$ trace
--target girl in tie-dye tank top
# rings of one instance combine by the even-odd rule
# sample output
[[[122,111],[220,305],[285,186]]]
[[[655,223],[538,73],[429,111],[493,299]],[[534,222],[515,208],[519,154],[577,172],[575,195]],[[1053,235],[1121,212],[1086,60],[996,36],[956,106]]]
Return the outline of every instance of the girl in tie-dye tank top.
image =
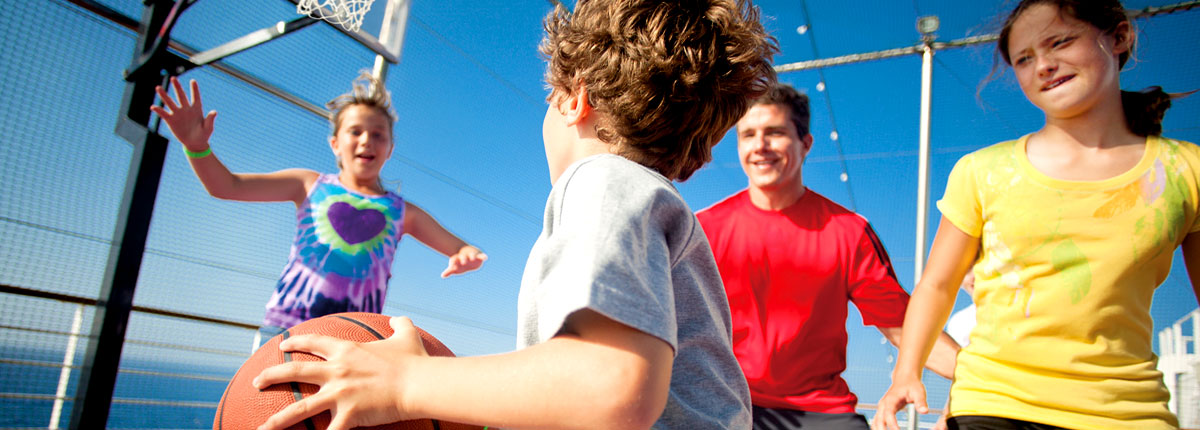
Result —
[[[341,169],[337,174],[324,174],[304,169],[290,169],[261,174],[231,173],[212,152],[209,143],[216,112],[204,113],[197,82],[190,82],[191,100],[175,77],[170,79],[178,99],[172,99],[162,87],[156,89],[165,107],[152,107],[182,144],[193,169],[211,196],[223,199],[246,201],[291,201],[297,206],[297,231],[286,267],[266,308],[263,332],[269,336],[306,320],[333,313],[351,311],[380,312],[385,299],[393,256],[402,235],[406,233],[450,258],[442,277],[478,269],[487,256],[442,227],[430,214],[383,187],[379,174],[393,151],[392,126],[395,120],[387,92],[378,81],[364,73],[350,91],[328,103],[333,134],[328,141]]]

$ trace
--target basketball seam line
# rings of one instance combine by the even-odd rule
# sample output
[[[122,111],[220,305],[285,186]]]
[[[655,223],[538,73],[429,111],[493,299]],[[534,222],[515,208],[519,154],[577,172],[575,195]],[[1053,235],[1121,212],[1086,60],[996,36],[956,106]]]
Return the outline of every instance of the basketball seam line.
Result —
[[[334,317],[350,322],[366,330],[371,334],[378,340],[384,339],[384,336],[375,330],[371,327],[360,321],[347,317],[339,315],[334,315]]]
[[[296,382],[291,382],[289,383],[296,402],[303,400],[303,395],[300,390],[299,384]],[[304,420],[304,425],[307,430],[316,430],[315,425],[310,417]],[[287,363],[292,361],[291,355],[293,354],[289,351],[285,351],[284,354],[284,362]],[[285,330],[282,334],[282,340],[287,340],[290,336],[290,330]]]

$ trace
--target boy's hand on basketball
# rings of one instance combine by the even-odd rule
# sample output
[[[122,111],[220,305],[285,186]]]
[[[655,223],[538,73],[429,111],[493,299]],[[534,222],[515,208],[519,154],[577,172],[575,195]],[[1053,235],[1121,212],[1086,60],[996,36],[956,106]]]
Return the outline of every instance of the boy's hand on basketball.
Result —
[[[896,420],[896,413],[907,405],[911,403],[916,405],[917,413],[923,414],[929,412],[925,396],[925,388],[919,378],[913,379],[900,379],[894,378],[893,384],[879,401],[877,405],[877,409],[872,421],[872,428],[876,430],[901,430]]]
[[[179,81],[176,77],[171,77],[170,82],[174,89],[178,100],[173,100],[161,86],[157,86],[156,90],[165,107],[153,106],[150,109],[166,122],[171,131],[180,142],[190,151],[200,152],[208,148],[208,140],[212,134],[216,114],[215,110],[204,114],[198,84],[194,79],[190,83],[191,95],[190,100]]]
[[[455,274],[461,274],[478,269],[488,259],[487,255],[477,248],[469,245],[460,249],[459,252],[449,257],[448,266],[441,275],[442,279]]]
[[[349,430],[356,427],[377,425],[418,418],[409,415],[404,406],[405,374],[413,357],[428,357],[420,337],[411,321],[405,317],[397,317],[388,321],[395,332],[391,337],[380,341],[360,343],[319,335],[301,335],[292,337],[280,343],[280,349],[287,352],[304,351],[320,357],[326,361],[292,362],[273,366],[264,370],[252,383],[256,388],[263,389],[274,384],[297,382],[319,385],[318,392],[286,407],[266,421],[258,430],[284,429],[327,410],[332,414],[328,430]]]

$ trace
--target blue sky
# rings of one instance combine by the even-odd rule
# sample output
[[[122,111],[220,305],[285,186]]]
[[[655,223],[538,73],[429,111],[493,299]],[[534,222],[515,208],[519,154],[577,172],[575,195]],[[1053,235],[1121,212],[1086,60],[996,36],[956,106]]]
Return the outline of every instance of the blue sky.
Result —
[[[544,104],[543,63],[536,50],[548,1],[414,1],[400,65],[392,66],[388,82],[399,118],[394,130],[398,146],[382,175],[451,230],[485,250],[491,258],[479,272],[443,280],[438,277],[446,259],[408,238],[397,253],[385,314],[408,315],[463,356],[503,352],[513,348],[518,284],[526,256],[536,237],[550,184],[540,135]],[[0,159],[0,283],[89,296],[98,292],[128,163],[130,146],[112,133],[135,35],[57,0],[28,11],[34,27],[10,19],[0,24],[0,33],[16,47],[0,54],[0,123],[7,132]],[[867,216],[886,245],[902,284],[911,289],[913,276],[920,58],[909,56],[778,76],[812,96],[814,149],[803,170],[808,187]],[[206,196],[174,142],[167,158],[136,303],[257,324],[285,259],[294,229],[293,205],[225,202]],[[760,0],[766,25],[783,47],[776,64],[908,46],[918,43],[915,20],[920,14],[940,16],[939,41],[989,33],[1008,3],[940,0],[835,2]],[[992,66],[992,44],[937,52],[935,59],[930,190],[935,201],[955,160],[970,151],[1038,129],[1042,115],[1022,97],[1008,71],[976,95],[977,86]],[[206,107],[219,111],[212,148],[234,171],[268,171],[297,166],[331,173],[337,167],[325,141],[329,130],[324,120],[206,67],[183,76],[200,81]],[[370,68],[373,56],[327,25],[317,25],[227,59],[232,64],[318,105],[347,90],[360,69]],[[1141,44],[1136,60],[1122,76],[1127,89],[1161,84],[1170,92],[1200,88],[1199,10],[1139,20]],[[202,0],[183,15],[174,37],[203,50],[296,15],[290,3],[282,0]],[[886,387],[895,351],[851,311],[848,381],[864,402],[875,402]],[[678,187],[693,209],[701,209],[746,186],[731,133],[714,148],[714,161]],[[1178,262],[1152,307],[1157,332],[1197,306]],[[1200,142],[1200,98],[1178,100],[1165,121],[1166,136]],[[199,334],[191,342],[237,350],[250,334]],[[163,322],[134,319],[129,336],[151,339],[168,335]],[[105,4],[135,18],[141,17],[140,0],[104,0]],[[1129,0],[1131,10],[1167,3]],[[52,313],[47,324],[62,326],[64,317]],[[930,205],[930,232],[940,214]],[[17,7],[17,0],[0,0],[1,5]],[[30,31],[52,24],[58,31]],[[830,135],[836,129],[842,155]],[[20,312],[1,318],[33,318]]]

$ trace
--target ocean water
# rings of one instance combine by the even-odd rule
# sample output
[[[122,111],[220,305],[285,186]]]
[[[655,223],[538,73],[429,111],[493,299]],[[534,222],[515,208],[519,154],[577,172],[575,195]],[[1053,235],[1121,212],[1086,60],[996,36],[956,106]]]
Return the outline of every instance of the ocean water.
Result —
[[[211,428],[217,405],[228,381],[216,381],[163,375],[122,372],[118,375],[107,425],[87,423],[85,428],[134,429],[204,429]],[[61,368],[2,362],[0,366],[0,392],[48,396],[55,395]],[[54,400],[0,398],[0,429],[13,428],[49,428]],[[202,376],[212,378],[231,378],[237,369],[231,365],[209,366],[172,360],[155,361],[145,360],[123,361],[120,368],[141,371]],[[0,357],[13,360],[48,362],[61,362],[63,352],[7,348],[0,352]],[[70,423],[72,401],[65,401],[58,426],[65,429]],[[79,382],[79,370],[72,371],[67,393],[68,398],[74,395]],[[142,404],[142,401],[179,402],[185,405]]]

